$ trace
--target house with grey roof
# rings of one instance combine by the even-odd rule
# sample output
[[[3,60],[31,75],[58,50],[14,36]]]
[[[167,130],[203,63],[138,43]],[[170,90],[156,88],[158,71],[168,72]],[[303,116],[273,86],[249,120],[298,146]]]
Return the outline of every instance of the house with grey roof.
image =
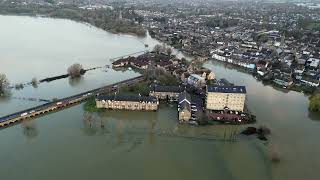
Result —
[[[189,121],[191,117],[191,98],[190,94],[189,94],[185,91],[181,93],[180,92],[178,103],[178,117],[180,122]]]

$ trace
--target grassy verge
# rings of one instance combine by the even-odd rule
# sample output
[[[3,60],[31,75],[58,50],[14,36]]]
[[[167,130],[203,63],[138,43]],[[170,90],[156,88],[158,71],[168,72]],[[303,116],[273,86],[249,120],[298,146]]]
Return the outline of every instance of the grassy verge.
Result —
[[[100,112],[103,110],[96,107],[96,103],[94,98],[91,98],[85,102],[84,106],[84,110],[87,112]]]

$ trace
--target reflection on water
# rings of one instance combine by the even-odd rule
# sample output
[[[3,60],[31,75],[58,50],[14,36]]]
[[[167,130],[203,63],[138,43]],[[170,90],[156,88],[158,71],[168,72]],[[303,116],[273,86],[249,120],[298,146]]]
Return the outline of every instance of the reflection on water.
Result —
[[[79,77],[75,78],[68,78],[69,85],[72,87],[76,87],[80,85],[84,80],[84,77]]]
[[[9,93],[4,96],[0,96],[0,102],[3,103],[8,103],[9,102],[11,97],[11,93]]]
[[[22,124],[23,129],[23,133],[28,139],[32,139],[38,136],[39,133],[37,128],[35,122],[30,120],[25,120],[27,121],[23,121]]]
[[[96,119],[94,115],[90,113],[83,113],[83,127],[82,129],[85,134],[85,135],[90,136],[92,136],[96,134],[98,130],[98,127],[96,125]]]
[[[310,112],[309,110],[308,116],[310,119],[315,121],[320,122],[320,112]]]

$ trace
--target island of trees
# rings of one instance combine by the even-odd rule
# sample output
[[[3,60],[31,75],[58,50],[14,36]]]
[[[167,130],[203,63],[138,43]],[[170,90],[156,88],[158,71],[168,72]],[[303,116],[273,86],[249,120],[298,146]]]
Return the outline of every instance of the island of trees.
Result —
[[[121,9],[110,9],[106,8],[94,9],[87,10],[87,9],[80,8],[74,5],[52,5],[50,6],[46,5],[30,4],[26,5],[12,4],[1,4],[0,9],[0,14],[7,15],[19,15],[38,16],[42,16],[54,18],[70,19],[75,21],[88,23],[94,26],[113,33],[121,33],[132,34],[140,36],[145,36],[146,32],[143,28],[139,23],[141,18],[132,10],[128,10],[122,13]]]
[[[320,112],[320,93],[316,93],[314,94],[311,96],[310,96],[309,100],[310,98],[309,106],[309,110],[313,112]]]
[[[9,82],[5,74],[0,74],[0,96],[2,96],[6,93],[9,86]]]

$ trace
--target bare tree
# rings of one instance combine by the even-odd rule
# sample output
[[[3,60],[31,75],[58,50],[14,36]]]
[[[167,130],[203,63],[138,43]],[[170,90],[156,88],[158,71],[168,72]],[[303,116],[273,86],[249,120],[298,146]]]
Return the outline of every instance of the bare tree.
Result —
[[[39,87],[38,86],[38,82],[36,78],[34,77],[31,81],[32,86],[35,88]]]
[[[162,46],[159,44],[155,45],[155,46],[153,50],[155,52],[158,54],[160,54],[162,51]]]
[[[166,52],[169,57],[172,55],[172,49],[169,47],[167,47]]]
[[[72,65],[67,69],[69,70],[67,70],[70,77],[73,78],[77,78],[84,74],[85,71],[84,70],[81,64],[77,63]]]
[[[4,93],[5,95],[5,93],[9,86],[9,82],[5,74],[0,74],[0,95],[1,97]]]

